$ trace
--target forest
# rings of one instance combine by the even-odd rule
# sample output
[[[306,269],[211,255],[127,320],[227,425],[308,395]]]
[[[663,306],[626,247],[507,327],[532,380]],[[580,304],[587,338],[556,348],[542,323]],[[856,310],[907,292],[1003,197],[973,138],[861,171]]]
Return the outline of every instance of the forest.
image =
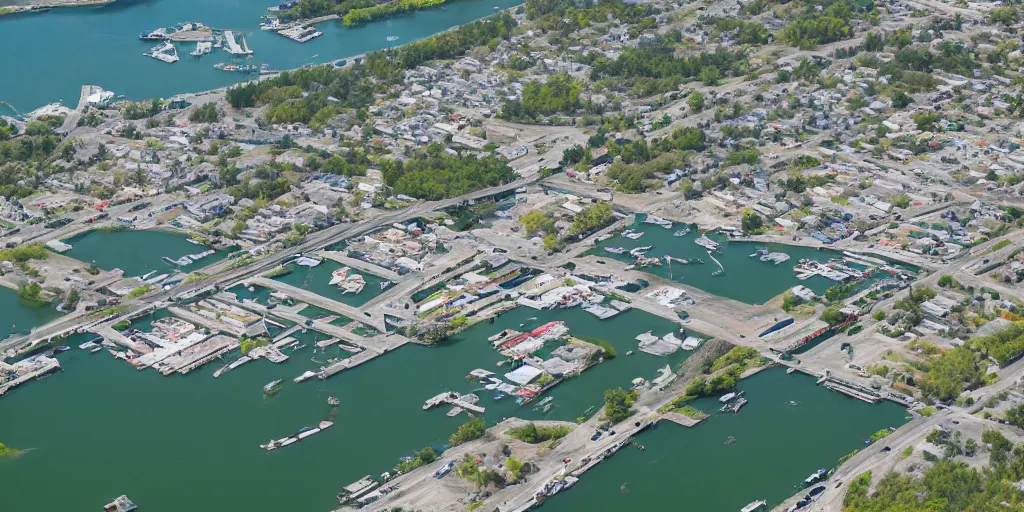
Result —
[[[485,188],[503,185],[515,180],[516,174],[503,159],[490,155],[484,157],[453,155],[436,150],[440,146],[435,144],[428,147],[426,154],[417,155],[405,161],[387,160],[380,166],[386,184],[393,188],[394,192],[425,200],[439,200],[459,196]]]

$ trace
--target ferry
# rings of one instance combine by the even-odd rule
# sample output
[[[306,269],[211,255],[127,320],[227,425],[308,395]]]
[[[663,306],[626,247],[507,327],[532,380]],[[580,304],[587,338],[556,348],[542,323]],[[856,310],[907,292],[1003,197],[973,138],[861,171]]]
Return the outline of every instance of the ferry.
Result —
[[[759,500],[752,502],[742,508],[740,512],[754,512],[763,509],[767,504],[766,500]]]
[[[457,461],[453,459],[446,463],[433,474],[433,477],[439,479],[443,477],[451,471],[454,467]]]

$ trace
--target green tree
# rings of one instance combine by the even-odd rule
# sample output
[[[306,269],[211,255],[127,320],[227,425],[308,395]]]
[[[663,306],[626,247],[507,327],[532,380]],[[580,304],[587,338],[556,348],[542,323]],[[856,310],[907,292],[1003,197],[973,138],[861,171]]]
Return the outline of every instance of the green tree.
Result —
[[[831,326],[840,325],[845,319],[845,315],[837,309],[831,307],[825,309],[821,315],[820,319],[826,322]]]
[[[636,390],[626,391],[621,388],[609,389],[604,392],[605,406],[605,415],[609,422],[614,424],[622,421],[629,417],[634,411],[630,408],[640,394]]]
[[[700,112],[704,109],[705,103],[705,99],[703,95],[698,91],[693,91],[689,96],[687,100],[688,105],[692,112],[696,113]]]
[[[510,456],[504,463],[505,468],[510,472],[511,480],[513,482],[518,481],[520,473],[523,468],[525,464],[514,456]]]
[[[757,213],[750,209],[744,209],[741,215],[741,223],[742,231],[746,234],[758,233],[762,231],[763,225],[763,218]]]

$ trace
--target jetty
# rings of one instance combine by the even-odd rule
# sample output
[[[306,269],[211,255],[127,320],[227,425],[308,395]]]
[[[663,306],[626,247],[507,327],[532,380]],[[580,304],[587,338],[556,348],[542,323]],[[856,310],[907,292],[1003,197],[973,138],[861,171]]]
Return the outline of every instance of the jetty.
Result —
[[[459,394],[454,392],[444,392],[433,397],[425,401],[423,409],[428,410],[441,405],[446,404],[461,408],[476,413],[481,414],[485,412],[485,408],[465,401],[461,399]]]

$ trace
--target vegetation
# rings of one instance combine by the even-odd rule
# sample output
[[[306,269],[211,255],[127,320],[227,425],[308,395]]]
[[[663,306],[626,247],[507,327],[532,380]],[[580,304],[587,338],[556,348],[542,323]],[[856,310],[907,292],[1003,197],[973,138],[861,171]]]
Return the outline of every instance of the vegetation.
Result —
[[[715,360],[711,367],[710,371],[715,372],[719,370],[733,365],[737,365],[742,368],[745,368],[752,363],[759,363],[754,365],[759,367],[762,357],[755,348],[742,346],[736,346],[724,355]]]
[[[490,155],[484,157],[453,155],[442,152],[443,148],[438,144],[433,144],[427,147],[426,154],[421,154],[406,160],[387,160],[380,166],[386,184],[393,188],[394,192],[425,200],[440,200],[466,194],[480,189],[498,186],[514,181],[516,174],[503,159]]]
[[[2,443],[0,443],[0,459],[10,457],[16,457],[21,455],[22,451],[13,449],[8,447]]]
[[[126,295],[126,298],[133,299],[140,297],[146,294],[155,289],[155,286],[151,285],[143,285],[134,289]]]
[[[846,39],[853,35],[853,29],[848,21],[852,18],[851,5],[845,0],[839,0],[821,10],[817,9],[823,6],[818,2],[808,2],[805,11],[795,20],[784,28],[780,36],[780,40],[790,45],[805,49],[810,49],[820,45]]]
[[[470,454],[466,454],[463,460],[456,470],[457,475],[473,483],[478,490],[491,482],[500,482],[500,478],[494,470],[481,469],[479,465]]]
[[[18,294],[21,299],[35,306],[45,305],[46,301],[42,297],[42,286],[36,282],[23,282],[18,284]]]
[[[514,456],[510,456],[509,458],[505,460],[504,465],[509,472],[513,482],[518,480],[521,471],[525,465],[524,463]]]
[[[614,217],[610,203],[604,202],[600,202],[584,209],[576,215],[568,231],[569,236],[585,235],[602,228],[610,224],[614,221]]]
[[[852,483],[844,498],[843,512],[877,512],[895,510],[903,512],[969,511],[996,510],[1004,509],[1006,503],[1021,503],[1024,499],[1024,493],[1013,484],[1024,477],[1024,450],[1019,446],[1014,450],[1013,444],[997,431],[989,430],[982,433],[982,441],[990,446],[990,463],[982,472],[964,462],[947,459],[940,460],[925,470],[922,477],[892,472],[883,477],[875,487],[875,492],[870,495],[871,473],[863,473]]]
[[[763,219],[759,214],[748,208],[744,210],[741,215],[741,225],[742,231],[746,234],[760,233],[764,230]]]
[[[202,123],[215,123],[221,120],[221,114],[216,107],[216,103],[210,102],[197,107],[190,113],[189,119],[191,122]]]
[[[946,352],[926,364],[927,370],[919,381],[919,387],[926,397],[947,401],[955,399],[966,389],[973,389],[983,384],[984,380],[984,370],[978,363],[976,355],[965,345]]]
[[[343,20],[344,26],[350,26],[369,22],[378,19],[444,4],[447,0],[395,0],[364,8],[356,8],[349,11],[344,15]]]
[[[505,102],[501,115],[505,119],[525,121],[532,121],[541,117],[560,113],[571,114],[581,106],[579,98],[584,87],[584,83],[571,77],[566,73],[561,73],[548,78],[544,84],[537,82],[529,82],[523,87],[522,98]]]
[[[625,49],[617,59],[600,58],[595,62],[591,71],[591,81],[614,78],[625,87],[631,87],[637,96],[649,96],[675,90],[684,82],[698,79],[708,85],[714,85],[720,76],[743,76],[748,70],[748,63],[745,54],[741,51],[732,52],[720,47],[713,53],[705,53],[676,57],[674,45],[664,37],[653,45]]]
[[[737,365],[722,373],[713,377],[709,380],[703,377],[697,377],[688,385],[685,391],[685,396],[698,397],[711,396],[720,393],[726,392],[735,388],[739,381],[742,373],[742,368]]]
[[[939,287],[944,288],[958,288],[959,284],[951,275],[947,274],[943,274],[939,279],[937,283]]]
[[[604,392],[605,406],[605,416],[609,422],[613,424],[621,422],[633,414],[632,405],[636,401],[639,396],[639,392],[635,390],[627,391],[621,388],[609,389]]]
[[[475,418],[457,428],[457,431],[450,436],[449,445],[452,447],[483,437],[486,432],[486,424],[483,418]]]
[[[532,422],[519,427],[508,430],[506,434],[515,439],[532,444],[538,444],[550,440],[557,440],[563,438],[573,430],[569,427],[560,425],[554,426],[538,426]]]
[[[394,468],[394,471],[399,474],[406,473],[420,467],[431,463],[438,459],[438,453],[431,447],[427,447],[409,457],[403,457]]]
[[[603,339],[592,337],[579,337],[580,340],[596,345],[602,348],[605,359],[612,359],[616,357],[617,353],[614,347],[607,341]]]
[[[984,354],[996,360],[1000,366],[1005,366],[1020,357],[1024,352],[1024,322],[1014,322],[1004,329],[989,336],[976,337],[970,340],[970,346],[980,351]]]
[[[252,350],[259,347],[269,345],[271,341],[270,338],[263,336],[251,337],[244,337],[240,338],[240,350],[243,355],[247,354]]]
[[[48,258],[49,252],[43,244],[33,243],[13,248],[0,250],[0,261],[8,261],[16,263],[22,262],[26,262],[30,260],[44,260]]]
[[[819,318],[831,326],[835,326],[840,324],[845,321],[846,315],[841,312],[836,308],[830,307],[824,310]]]

